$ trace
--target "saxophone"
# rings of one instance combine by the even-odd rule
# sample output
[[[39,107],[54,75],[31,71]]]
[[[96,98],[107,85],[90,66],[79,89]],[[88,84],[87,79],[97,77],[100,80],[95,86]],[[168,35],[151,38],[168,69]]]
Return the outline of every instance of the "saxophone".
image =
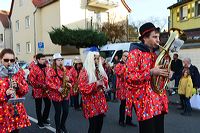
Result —
[[[63,89],[61,93],[62,98],[64,98],[68,96],[70,92],[71,87],[71,83],[69,82],[69,78],[70,77],[66,76],[66,68],[63,68],[63,80],[62,84],[63,82],[62,87]]]
[[[171,29],[171,33],[169,38],[165,45],[163,46],[157,45],[162,49],[157,58],[155,64],[155,66],[157,66],[161,65],[162,67],[162,69],[168,69],[166,70],[170,71],[171,61],[172,61],[170,56],[169,53],[170,52],[177,52],[178,47],[180,48],[183,44],[187,37],[186,36],[182,30],[176,28],[172,28],[174,29]],[[159,94],[163,93],[164,88],[165,89],[169,79],[167,78],[169,77],[157,76],[152,76],[152,87],[153,91]],[[180,36],[179,37],[179,38],[176,37]],[[176,46],[177,45],[178,43],[178,46]]]

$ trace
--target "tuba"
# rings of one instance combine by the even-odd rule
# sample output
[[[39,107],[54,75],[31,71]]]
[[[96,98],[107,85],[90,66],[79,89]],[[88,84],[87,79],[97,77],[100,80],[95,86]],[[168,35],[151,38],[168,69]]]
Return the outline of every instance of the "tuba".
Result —
[[[62,98],[64,98],[68,96],[70,92],[71,87],[71,83],[69,82],[69,78],[70,77],[66,76],[66,68],[63,68],[63,82],[62,87],[63,89],[61,93]]]
[[[172,28],[170,31],[170,35],[168,40],[164,46],[157,45],[161,48],[161,51],[158,56],[155,63],[155,66],[157,66],[161,65],[162,67],[162,69],[168,69],[166,70],[170,71],[171,63],[172,60],[170,56],[170,53],[175,52],[177,52],[184,43],[187,37],[186,36],[182,30],[176,28]],[[167,78],[169,77],[157,76],[152,76],[152,87],[153,91],[159,94],[161,94],[166,87],[167,84],[169,79]]]

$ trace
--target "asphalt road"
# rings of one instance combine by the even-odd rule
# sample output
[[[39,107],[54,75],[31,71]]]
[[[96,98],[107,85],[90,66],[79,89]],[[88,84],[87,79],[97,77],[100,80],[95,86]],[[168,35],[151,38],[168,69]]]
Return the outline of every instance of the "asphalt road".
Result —
[[[194,110],[192,112],[192,116],[188,117],[180,115],[181,111],[177,109],[178,105],[173,103],[175,103],[179,100],[177,95],[172,95],[174,96],[169,96],[169,99],[172,103],[169,104],[169,113],[166,115],[165,120],[165,133],[200,133],[200,111]],[[130,127],[128,126],[124,127],[120,127],[118,124],[118,110],[120,102],[115,103],[111,102],[108,102],[109,106],[109,110],[106,115],[104,119],[104,123],[102,131],[102,133],[138,133],[138,127]],[[31,126],[21,130],[20,133],[53,133],[51,132],[55,131],[54,116],[54,110],[53,105],[52,105],[49,118],[50,118],[51,126],[46,129],[40,129],[37,127],[36,120],[35,107],[34,100],[31,95],[31,90],[27,95],[26,97],[25,106],[27,110],[28,115],[31,117],[31,121],[32,125]],[[86,120],[83,116],[82,111],[76,111],[71,107],[70,107],[68,119],[67,118],[66,126],[70,133],[87,133],[88,127],[88,120]],[[133,122],[138,124],[136,120],[136,118],[134,112],[133,113]]]

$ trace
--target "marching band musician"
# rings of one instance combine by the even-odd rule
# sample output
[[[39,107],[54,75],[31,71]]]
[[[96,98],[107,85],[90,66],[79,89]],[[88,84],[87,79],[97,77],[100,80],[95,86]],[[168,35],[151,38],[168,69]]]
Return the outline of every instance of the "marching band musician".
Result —
[[[23,103],[22,102],[16,103],[8,103],[8,100],[14,97],[19,98],[23,97],[24,95],[28,93],[28,85],[24,77],[24,71],[15,66],[15,55],[12,49],[3,49],[0,54],[1,65],[0,66],[0,132],[3,133],[11,132],[14,133],[18,133],[20,128],[24,128],[31,125]],[[12,76],[11,78],[11,74],[12,72]]]
[[[122,101],[121,102],[119,112],[119,125],[122,126],[130,125],[131,126],[135,126],[137,125],[131,122],[132,118],[130,116],[126,116],[126,124],[125,121],[125,113],[126,99],[127,89],[125,85],[126,85],[126,83],[124,79],[124,73],[126,68],[126,64],[125,64],[127,60],[128,55],[128,51],[124,51],[122,55],[122,60],[116,65],[114,69],[117,77],[116,88],[117,88],[116,91],[116,98],[117,98]]]
[[[68,133],[67,128],[66,130],[65,123],[68,115],[69,109],[69,101],[71,85],[68,81],[73,79],[69,78],[67,69],[63,66],[63,57],[59,54],[61,53],[55,53],[53,56],[53,62],[52,67],[47,68],[46,75],[46,83],[49,90],[49,96],[54,106],[55,112],[55,116],[54,116],[56,128],[56,133],[62,133],[60,132]],[[62,113],[62,117],[61,115]]]
[[[108,87],[108,79],[101,62],[99,52],[97,52],[97,49],[91,48],[88,53],[85,60],[83,69],[81,70],[79,78],[79,88],[82,95],[82,100],[83,112],[86,119],[89,119],[89,126],[88,133],[100,133],[102,128],[103,124],[104,113],[107,112],[108,108],[106,101],[106,99],[104,93],[104,89]]]
[[[81,70],[83,66],[83,64],[80,58],[79,57],[75,57],[74,62],[74,66],[70,69],[69,73],[71,74],[70,78],[71,76],[73,80],[74,85],[73,83],[71,94],[73,101],[75,110],[80,110],[79,95],[78,82],[78,78]]]
[[[139,30],[141,35],[140,37],[141,43],[134,44],[130,53],[129,52],[127,63],[126,62],[127,68],[125,74],[125,79],[127,83],[130,92],[127,96],[126,107],[126,112],[130,117],[132,113],[131,108],[134,103],[135,110],[139,124],[139,133],[164,133],[164,116],[168,111],[168,101],[165,89],[163,93],[159,94],[153,91],[151,84],[151,79],[153,75],[157,76],[160,75],[165,77],[169,77],[169,73],[167,69],[162,69],[161,66],[154,67],[157,56],[154,50],[158,48],[159,40],[159,28],[157,28],[151,23],[149,22],[142,25]]]
[[[34,99],[35,99],[36,112],[38,121],[38,127],[41,129],[45,127],[43,126],[50,125],[50,124],[47,120],[49,115],[51,104],[51,102],[48,96],[48,90],[46,84],[46,71],[45,73],[46,66],[45,62],[46,60],[45,55],[44,55],[40,53],[36,55],[36,65],[33,65],[31,69],[30,68],[29,81],[33,88],[32,94]],[[42,107],[42,100],[44,101],[45,107],[43,113],[41,113]]]

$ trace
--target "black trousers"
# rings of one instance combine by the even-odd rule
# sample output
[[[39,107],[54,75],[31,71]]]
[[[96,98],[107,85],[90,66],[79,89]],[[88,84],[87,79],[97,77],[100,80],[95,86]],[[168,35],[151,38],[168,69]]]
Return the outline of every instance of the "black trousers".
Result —
[[[12,131],[10,132],[12,133],[19,133],[19,129],[17,129]]]
[[[38,122],[39,123],[41,123],[47,120],[49,115],[51,104],[51,103],[50,99],[46,98],[36,98],[35,101],[36,111]],[[45,106],[42,114],[42,99],[44,102]]]
[[[125,112],[126,100],[121,100],[121,102],[119,112],[119,122],[125,122]],[[128,116],[126,116],[126,123],[131,123],[132,119],[132,117]]]
[[[185,104],[183,103],[185,103],[184,98],[185,100],[185,95],[180,94],[179,96],[180,98],[181,109],[182,107],[184,109],[185,108]]]
[[[164,114],[160,114],[162,115],[155,116],[152,118],[147,120],[141,121],[139,121],[139,133],[164,133]]]
[[[69,108],[69,100],[64,100],[60,102],[52,101],[54,106],[55,112],[55,116],[54,116],[56,128],[57,130],[62,129],[66,128],[65,127],[65,123],[68,116]],[[61,116],[62,113],[62,118]]]
[[[73,96],[74,104],[74,108],[77,109],[80,107],[79,100],[79,94]]]
[[[103,124],[103,122],[104,114],[100,114],[91,118],[89,118],[89,128],[88,133],[101,133],[102,128]]]

